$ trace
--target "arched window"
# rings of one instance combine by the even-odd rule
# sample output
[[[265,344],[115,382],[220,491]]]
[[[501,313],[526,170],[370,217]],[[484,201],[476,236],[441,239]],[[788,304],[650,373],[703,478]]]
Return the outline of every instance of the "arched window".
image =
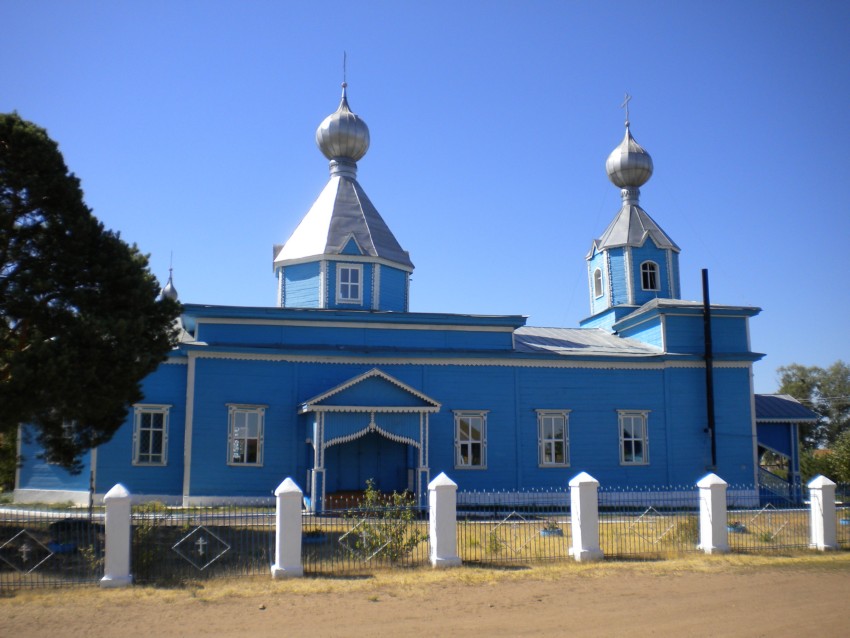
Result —
[[[593,282],[594,296],[597,298],[603,296],[603,289],[602,272],[600,268],[594,269],[593,278]]]
[[[641,281],[643,290],[658,291],[659,287],[658,266],[655,262],[649,261],[641,263]]]

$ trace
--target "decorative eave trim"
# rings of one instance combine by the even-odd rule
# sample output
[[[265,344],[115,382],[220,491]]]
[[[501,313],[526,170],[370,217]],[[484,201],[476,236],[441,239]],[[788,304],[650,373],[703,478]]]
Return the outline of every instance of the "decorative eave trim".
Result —
[[[367,255],[331,254],[326,253],[288,260],[275,261],[273,265],[273,270],[275,271],[289,266],[322,261],[328,262],[333,261],[346,261],[350,262],[378,264],[388,266],[409,273],[413,273],[414,267],[406,265],[384,258]],[[358,248],[362,249],[358,243]]]
[[[168,356],[161,364],[167,364],[188,365],[188,356]]]
[[[431,410],[419,408],[414,410],[408,410],[413,412],[436,411],[440,410],[441,404],[433,399],[393,377],[374,367],[372,370],[357,376],[327,391],[304,402],[299,410],[302,413],[308,411],[337,411],[329,408],[335,408],[340,406],[319,406],[315,405],[370,378],[378,377],[396,386],[430,405]],[[368,411],[349,407],[346,411]],[[397,406],[396,411],[409,406]]]
[[[417,448],[421,448],[421,443],[415,439],[391,433],[385,430],[372,421],[367,427],[357,432],[344,436],[331,439],[323,443],[322,448],[324,450],[334,445],[347,443],[362,437],[370,433],[374,432],[394,442],[411,445]]]
[[[308,402],[303,404],[299,408],[299,413],[313,412],[334,413],[349,413],[353,412],[360,413],[438,413],[441,407],[421,406],[350,406],[334,405],[328,406],[314,405]]]

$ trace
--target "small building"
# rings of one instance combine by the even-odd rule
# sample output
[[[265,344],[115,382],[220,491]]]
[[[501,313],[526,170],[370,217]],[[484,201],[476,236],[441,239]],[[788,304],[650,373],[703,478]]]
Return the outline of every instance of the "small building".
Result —
[[[586,471],[608,487],[692,485],[710,470],[732,484],[757,488],[761,425],[757,427],[751,365],[763,355],[751,351],[749,321],[760,309],[735,305],[710,305],[710,350],[707,357],[704,303],[680,299],[679,247],[639,204],[640,188],[652,177],[652,158],[634,139],[627,120],[623,139],[606,161],[607,175],[622,194],[622,206],[586,255],[590,315],[575,328],[527,326],[523,315],[486,316],[409,311],[410,276],[415,266],[358,181],[358,164],[369,148],[369,131],[364,121],[350,110],[344,84],[340,107],[319,125],[315,140],[330,164],[330,180],[288,240],[272,249],[277,301],[275,308],[184,304],[180,342],[164,363],[143,382],[144,397],[110,441],[89,452],[84,473],[76,476],[37,460],[37,450],[24,441],[16,492],[17,500],[87,500],[90,486],[98,498],[119,481],[135,496],[177,504],[209,504],[267,497],[285,476],[293,477],[316,504],[332,493],[362,490],[370,478],[380,490],[422,493],[430,479],[445,471],[464,490],[543,490],[564,485],[579,472]],[[765,446],[778,449],[777,437],[765,430]],[[713,399],[707,399],[706,372],[712,375]],[[177,296],[170,276],[163,294]]]

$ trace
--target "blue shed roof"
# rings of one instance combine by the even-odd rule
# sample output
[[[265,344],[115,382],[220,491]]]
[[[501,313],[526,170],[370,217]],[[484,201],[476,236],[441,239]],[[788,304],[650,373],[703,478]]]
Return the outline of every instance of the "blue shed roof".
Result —
[[[819,415],[803,405],[792,396],[783,394],[755,394],[756,421],[766,423],[815,422],[819,419]]]

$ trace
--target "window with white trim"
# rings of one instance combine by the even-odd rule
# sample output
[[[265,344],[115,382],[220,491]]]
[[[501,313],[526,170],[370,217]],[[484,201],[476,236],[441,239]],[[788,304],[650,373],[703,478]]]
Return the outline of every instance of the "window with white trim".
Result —
[[[151,405],[139,404],[134,406],[133,455],[133,465],[167,465],[167,458],[168,426],[170,405]]]
[[[660,289],[658,271],[658,265],[654,262],[650,261],[646,261],[641,264],[641,279],[642,289],[645,290],[656,291]]]
[[[487,411],[454,411],[455,425],[455,448],[456,452],[455,469],[486,469],[486,447],[487,443],[486,428]]]
[[[620,463],[624,465],[644,465],[649,463],[648,448],[648,411],[618,411],[620,438]]]
[[[540,467],[564,467],[569,466],[569,410],[537,410],[538,425],[539,463]]]
[[[263,462],[263,438],[265,406],[233,404],[228,404],[229,415],[228,460],[228,465],[251,466],[261,466]]]
[[[596,268],[593,273],[593,281],[594,295],[597,299],[603,295],[603,284],[602,271],[600,268]]]
[[[337,303],[362,303],[363,291],[363,266],[360,264],[337,264],[337,274],[336,297]]]

